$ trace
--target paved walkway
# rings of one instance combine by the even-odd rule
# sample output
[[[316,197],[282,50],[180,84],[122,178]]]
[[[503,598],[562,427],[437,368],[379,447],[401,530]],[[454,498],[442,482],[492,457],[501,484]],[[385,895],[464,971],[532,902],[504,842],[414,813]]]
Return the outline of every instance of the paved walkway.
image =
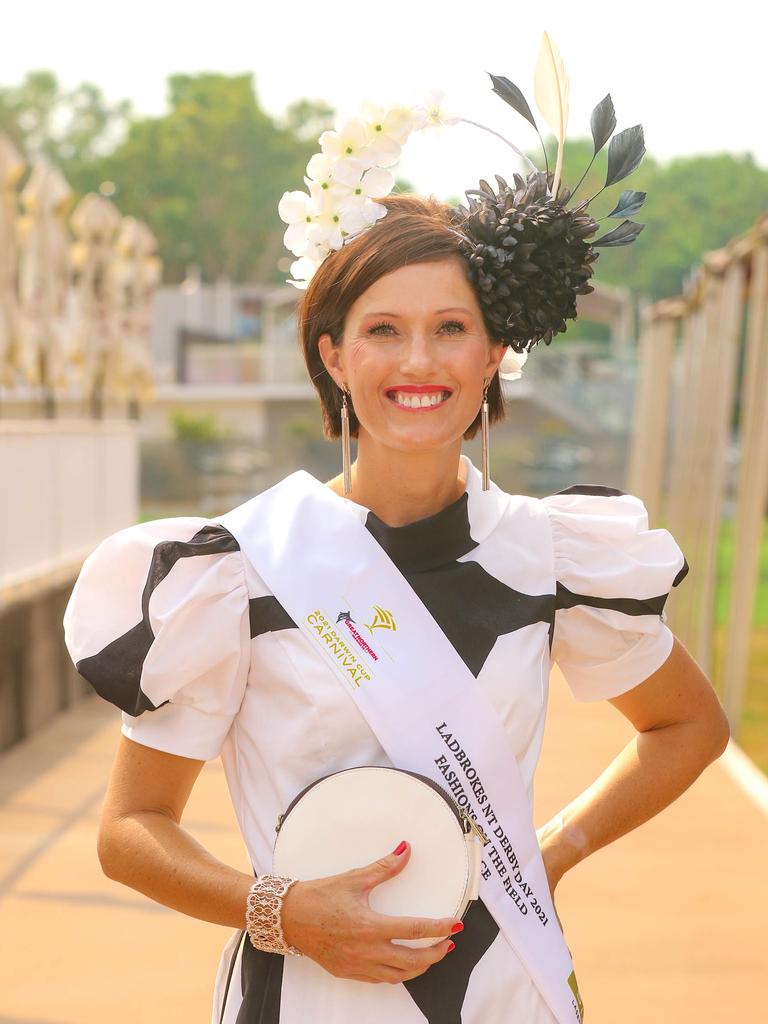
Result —
[[[231,930],[177,914],[102,875],[95,851],[97,821],[119,731],[119,713],[94,695],[0,758],[0,1024],[158,1024],[166,1021],[209,1024],[213,977],[220,951]],[[558,908],[573,955],[585,1009],[585,1024],[731,1024],[764,1019],[764,987],[768,972],[765,923],[768,918],[768,817],[734,780],[721,757],[673,804],[645,825],[583,861],[561,881],[557,891]],[[555,668],[543,752],[536,781],[535,824],[539,826],[592,781],[632,736],[632,727],[608,704],[576,704]],[[207,763],[191,796],[183,823],[215,856],[249,873],[250,865],[234,821],[219,761]]]

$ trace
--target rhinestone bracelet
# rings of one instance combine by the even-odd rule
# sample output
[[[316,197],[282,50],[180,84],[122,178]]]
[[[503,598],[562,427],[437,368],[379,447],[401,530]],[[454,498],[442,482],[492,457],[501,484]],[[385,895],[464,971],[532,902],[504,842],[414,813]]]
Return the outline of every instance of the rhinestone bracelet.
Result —
[[[254,947],[263,951],[300,956],[304,953],[286,943],[282,930],[281,921],[282,900],[289,889],[297,880],[285,877],[266,874],[258,877],[249,889],[246,906],[246,927],[251,942]]]

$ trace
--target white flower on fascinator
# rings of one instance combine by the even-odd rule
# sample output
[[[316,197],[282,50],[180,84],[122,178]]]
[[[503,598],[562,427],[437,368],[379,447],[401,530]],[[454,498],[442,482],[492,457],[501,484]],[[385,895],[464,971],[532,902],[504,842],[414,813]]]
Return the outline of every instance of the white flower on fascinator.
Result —
[[[394,106],[387,108],[373,104],[369,102],[364,102],[361,108],[364,122],[371,136],[380,146],[389,147],[393,158],[392,163],[399,159],[401,148],[407,140],[411,132],[416,126],[412,109],[404,106]],[[389,162],[380,166],[392,166]]]
[[[434,90],[427,94],[425,104],[420,107],[362,105],[361,116],[339,123],[334,131],[324,131],[319,138],[321,150],[308,161],[304,180],[309,192],[285,191],[277,211],[288,227],[284,234],[284,244],[298,259],[290,266],[293,277],[289,282],[298,288],[305,288],[317,268],[331,251],[340,249],[346,240],[357,235],[386,215],[386,206],[376,201],[387,195],[394,189],[395,178],[387,168],[399,161],[403,145],[412,131],[428,125],[439,129],[460,119],[446,111],[442,103],[444,93]]]
[[[302,290],[306,288],[320,261],[315,261],[307,257],[302,257],[292,263],[290,269],[293,276],[292,279],[288,279],[288,283]]]
[[[429,90],[426,94],[423,104],[414,108],[413,113],[415,127],[419,129],[428,128],[437,129],[440,135],[443,127],[458,123],[462,118],[459,114],[447,108],[444,102],[445,92],[440,90]]]
[[[308,244],[335,250],[340,249],[345,238],[360,231],[367,225],[360,211],[354,209],[341,211],[333,197],[314,197],[316,212],[311,222],[306,225],[306,236]],[[308,253],[297,253],[295,255],[304,255]]]
[[[511,380],[519,379],[522,375],[522,367],[528,357],[528,352],[519,353],[514,351],[511,346],[507,346],[506,352],[499,365],[499,376],[504,379]]]
[[[324,131],[319,137],[322,153],[333,162],[334,175],[338,180],[337,170],[346,175],[357,173],[358,177],[365,169],[375,166],[386,167],[395,164],[400,157],[400,149],[393,153],[391,141],[387,138],[376,138],[365,122],[359,119],[350,119],[342,124],[337,131]]]
[[[355,181],[338,186],[336,200],[339,211],[343,213],[356,212],[360,214],[368,227],[386,214],[386,207],[373,201],[389,194],[394,186],[394,176],[385,168],[371,168]]]
[[[297,256],[305,256],[309,243],[307,232],[316,215],[316,208],[311,196],[299,190],[285,192],[279,202],[278,211],[280,218],[289,225],[284,234],[284,245]]]
[[[350,119],[341,124],[337,123],[336,129],[323,131],[319,138],[321,150],[329,159],[336,161],[344,157],[355,156],[367,146],[368,138],[364,123],[358,119]]]
[[[375,200],[389,194],[394,186],[394,177],[386,168],[399,160],[401,145],[414,126],[411,109],[402,107],[383,108],[364,104],[364,119],[347,120],[335,131],[325,131],[320,135],[321,152],[314,154],[307,164],[305,182],[309,192],[286,191],[278,205],[278,213],[288,227],[284,234],[284,244],[299,259],[292,264],[293,285],[305,289],[314,271],[329,253],[342,247],[345,240],[358,234],[386,215],[386,207]]]
[[[334,190],[335,184],[333,173],[334,161],[321,152],[313,155],[307,165],[304,181],[309,189],[314,182],[323,191],[330,193]]]

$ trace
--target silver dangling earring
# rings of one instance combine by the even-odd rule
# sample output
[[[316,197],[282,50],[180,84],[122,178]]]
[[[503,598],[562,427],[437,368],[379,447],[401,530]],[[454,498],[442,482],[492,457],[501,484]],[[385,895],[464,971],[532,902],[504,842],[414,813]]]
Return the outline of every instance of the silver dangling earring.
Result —
[[[351,447],[349,419],[347,400],[347,389],[342,385],[343,398],[342,402],[341,413],[342,445],[343,479],[344,495],[348,497],[352,490],[351,480]]]
[[[481,411],[482,464],[483,490],[489,490],[489,410],[487,397],[491,379],[487,379],[484,383],[484,388]]]

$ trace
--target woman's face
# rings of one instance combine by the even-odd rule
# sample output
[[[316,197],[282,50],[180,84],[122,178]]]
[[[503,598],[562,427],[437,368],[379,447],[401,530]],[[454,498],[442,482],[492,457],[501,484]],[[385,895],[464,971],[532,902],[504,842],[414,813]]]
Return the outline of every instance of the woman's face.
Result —
[[[346,315],[342,343],[334,348],[329,334],[320,335],[319,350],[323,361],[339,387],[343,381],[351,392],[352,404],[360,424],[359,441],[366,435],[390,447],[412,451],[447,446],[460,439],[480,410],[485,379],[492,378],[505,352],[502,344],[490,344],[475,295],[460,258],[449,258],[404,266],[380,278],[355,301]],[[415,408],[398,402],[413,402],[415,394],[438,404]]]

